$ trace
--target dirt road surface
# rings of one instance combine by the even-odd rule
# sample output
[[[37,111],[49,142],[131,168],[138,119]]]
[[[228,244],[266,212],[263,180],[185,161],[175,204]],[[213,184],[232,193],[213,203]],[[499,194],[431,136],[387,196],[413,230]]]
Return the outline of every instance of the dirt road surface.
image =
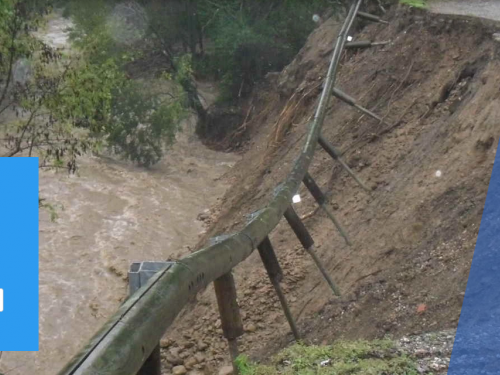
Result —
[[[442,1],[431,2],[429,5],[430,10],[435,13],[448,14],[479,17],[493,20],[500,21],[500,1],[496,0],[476,0],[472,1],[468,0],[446,0]]]

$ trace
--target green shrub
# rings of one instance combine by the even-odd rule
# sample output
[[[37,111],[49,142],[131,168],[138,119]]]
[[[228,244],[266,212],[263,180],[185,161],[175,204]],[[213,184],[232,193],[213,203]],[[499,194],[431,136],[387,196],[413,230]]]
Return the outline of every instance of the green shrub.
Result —
[[[305,1],[260,1],[250,2],[230,1],[220,2],[217,7],[210,6],[213,2],[208,2],[204,7],[200,6],[203,11],[203,20],[209,24],[206,33],[213,45],[208,55],[209,63],[205,65],[213,75],[221,80],[221,101],[233,101],[250,93],[254,85],[268,72],[281,70],[285,65],[289,63],[304,44],[308,36],[315,26],[311,15],[335,4],[325,0]]]
[[[338,341],[330,346],[309,346],[301,344],[297,344],[285,349],[272,358],[272,362],[269,366],[252,363],[244,356],[238,357],[236,363],[242,375],[276,375],[280,374],[293,375],[315,374],[334,375],[417,375],[418,371],[415,362],[403,354],[397,352],[390,340],[361,341]]]
[[[428,5],[426,0],[401,0],[399,1],[403,4],[417,8],[421,8],[422,9],[427,7],[427,5]]]
[[[180,99],[168,100],[164,99],[159,96],[151,96],[137,83],[130,83],[113,93],[113,101],[111,114],[112,124],[106,128],[107,140],[108,145],[117,153],[142,166],[149,166],[158,162],[163,155],[164,147],[172,144],[175,139],[175,135],[179,128],[179,124],[186,113]]]

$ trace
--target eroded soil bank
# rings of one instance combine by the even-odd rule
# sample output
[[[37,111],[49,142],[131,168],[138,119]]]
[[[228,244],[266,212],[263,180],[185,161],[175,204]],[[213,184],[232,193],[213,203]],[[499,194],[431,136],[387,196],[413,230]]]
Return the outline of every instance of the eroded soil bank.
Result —
[[[500,45],[492,36],[500,30],[500,25],[480,19],[435,14],[395,5],[384,17],[392,22],[388,26],[358,21],[352,34],[356,40],[391,41],[387,46],[358,51],[347,51],[342,58],[338,86],[365,106],[384,118],[384,123],[370,119],[338,100],[332,100],[324,126],[323,136],[344,152],[345,161],[374,189],[368,195],[323,151],[317,151],[310,173],[330,197],[330,207],[351,237],[354,246],[348,247],[327,217],[320,211],[304,188],[299,191],[303,201],[295,205],[315,239],[319,255],[344,294],[341,298],[334,297],[312,262],[283,221],[270,236],[285,272],[283,287],[301,331],[309,342],[326,343],[339,338],[378,338],[390,333],[394,337],[456,328],[459,316],[492,167],[500,134]],[[206,244],[209,237],[235,231],[245,223],[245,215],[265,206],[277,185],[284,180],[303,144],[307,125],[315,108],[339,25],[331,18],[317,28],[295,60],[281,73],[271,74],[255,98],[255,115],[248,123],[251,141],[248,152],[230,173],[235,182],[222,201],[214,209],[216,222],[198,245]],[[292,340],[288,325],[256,252],[235,271],[245,330],[240,346],[242,351],[262,360]],[[186,310],[164,342],[165,369],[184,363],[190,369],[212,372],[228,363],[226,343],[222,335],[213,290],[210,286],[200,297],[196,308]],[[196,364],[196,356],[204,360]]]

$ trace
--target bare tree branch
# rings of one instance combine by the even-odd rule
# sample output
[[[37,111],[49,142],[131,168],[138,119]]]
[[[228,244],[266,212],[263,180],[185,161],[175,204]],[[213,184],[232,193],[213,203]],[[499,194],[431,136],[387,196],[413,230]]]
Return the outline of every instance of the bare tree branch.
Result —
[[[12,76],[13,67],[15,55],[15,51],[14,47],[15,41],[17,34],[17,25],[16,23],[13,27],[12,31],[11,40],[9,51],[10,51],[9,63],[8,72],[6,80],[6,83],[3,89],[2,95],[0,97],[0,104],[3,103],[4,99],[5,99]]]

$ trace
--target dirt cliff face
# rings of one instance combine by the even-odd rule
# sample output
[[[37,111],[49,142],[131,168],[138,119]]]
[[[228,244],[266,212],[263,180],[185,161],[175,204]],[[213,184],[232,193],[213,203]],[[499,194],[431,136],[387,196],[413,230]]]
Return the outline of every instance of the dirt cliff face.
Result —
[[[332,100],[323,129],[324,136],[344,153],[345,160],[373,190],[368,195],[323,151],[317,151],[310,173],[330,197],[330,207],[351,237],[354,246],[348,247],[326,216],[320,211],[304,188],[299,191],[303,201],[295,206],[315,239],[319,255],[344,294],[341,298],[334,297],[309,258],[283,221],[270,236],[285,272],[283,287],[302,332],[308,340],[317,343],[328,342],[342,336],[348,338],[374,338],[390,334],[397,336],[456,327],[458,320],[500,132],[500,43],[494,41],[495,24],[480,20],[437,15],[395,6],[385,17],[391,25],[357,23],[352,34],[356,40],[391,41],[387,46],[344,53],[337,86],[383,118],[383,123],[371,119],[336,99]],[[230,174],[234,185],[215,209],[214,223],[200,242],[200,247],[212,236],[235,231],[245,223],[245,215],[263,207],[289,171],[302,146],[307,126],[315,107],[337,33],[336,21],[331,19],[322,24],[310,37],[307,44],[292,63],[279,75],[273,74],[254,98],[255,109],[246,126],[251,139],[247,153]],[[263,358],[293,339],[257,253],[250,258],[235,270],[246,333],[241,339],[241,351]],[[222,336],[212,287],[200,296],[197,305],[182,316],[164,343],[164,355],[171,353],[188,358],[200,352],[206,359],[192,368],[214,368],[227,360],[226,345]]]

